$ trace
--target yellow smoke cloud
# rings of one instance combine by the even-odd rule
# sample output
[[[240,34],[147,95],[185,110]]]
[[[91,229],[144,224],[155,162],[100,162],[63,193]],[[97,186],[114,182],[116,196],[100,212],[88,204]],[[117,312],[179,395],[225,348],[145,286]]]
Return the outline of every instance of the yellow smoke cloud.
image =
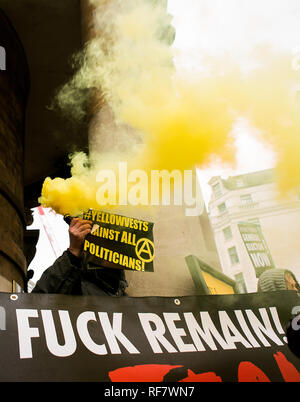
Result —
[[[72,177],[66,180],[46,178],[40,200],[42,205],[52,208],[60,213],[75,213],[91,207],[100,208],[96,201],[97,184],[95,179],[98,169],[107,166],[115,168],[119,160],[128,161],[130,166],[142,169],[188,169],[206,166],[216,157],[225,162],[234,163],[235,150],[232,129],[237,118],[244,115],[259,132],[261,140],[271,144],[277,155],[277,174],[282,191],[286,192],[300,185],[299,153],[300,137],[299,105],[295,100],[296,85],[299,80],[299,72],[292,69],[290,55],[278,54],[266,47],[260,48],[255,56],[257,64],[251,71],[244,72],[228,59],[217,60],[212,58],[204,58],[205,72],[200,76],[178,77],[173,65],[173,56],[164,27],[168,26],[170,19],[163,7],[151,4],[149,0],[107,1],[102,0],[95,9],[96,36],[88,44],[81,58],[80,68],[71,81],[59,92],[57,100],[63,110],[82,117],[85,96],[78,96],[78,90],[90,90],[94,97],[94,113],[106,103],[111,109],[116,124],[119,128],[118,138],[113,140],[122,144],[122,133],[127,132],[124,127],[132,127],[141,136],[129,136],[134,153],[116,152],[106,155],[98,146],[104,138],[109,138],[112,133],[103,131],[100,124],[94,124],[90,153],[89,168],[85,167],[87,160],[85,154],[77,154],[72,161]],[[112,149],[119,149],[114,142]]]

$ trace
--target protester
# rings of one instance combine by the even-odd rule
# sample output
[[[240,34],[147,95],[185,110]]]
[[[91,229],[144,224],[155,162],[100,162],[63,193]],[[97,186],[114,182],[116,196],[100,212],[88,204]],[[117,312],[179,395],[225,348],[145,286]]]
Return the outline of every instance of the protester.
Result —
[[[299,359],[300,357],[300,312],[298,315],[292,318],[287,328],[286,333],[287,338],[289,347],[293,354],[294,353]]]
[[[265,292],[285,290],[291,290],[300,291],[300,287],[298,282],[294,274],[290,271],[286,269],[281,269],[275,268],[264,271],[259,278],[257,292]]]
[[[92,222],[77,218],[73,218],[70,223],[69,230],[70,246],[54,263],[50,268],[46,269],[32,291],[32,293],[49,293],[79,295],[92,295],[125,296],[125,289],[128,285],[125,276],[124,270],[118,269],[114,269],[96,266],[88,262],[87,256],[83,251],[84,240],[87,234],[91,232],[92,226]]]

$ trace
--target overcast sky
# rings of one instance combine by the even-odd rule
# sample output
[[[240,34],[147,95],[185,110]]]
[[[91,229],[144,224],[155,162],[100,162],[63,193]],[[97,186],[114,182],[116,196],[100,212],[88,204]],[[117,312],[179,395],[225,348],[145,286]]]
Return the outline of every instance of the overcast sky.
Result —
[[[195,56],[200,55],[203,50],[217,53],[228,50],[231,54],[237,54],[239,58],[243,54],[248,53],[250,48],[258,44],[267,42],[278,48],[290,49],[299,48],[300,42],[299,32],[300,4],[299,0],[176,0],[168,0],[169,13],[174,16],[173,23],[176,29],[176,35],[175,46],[189,53],[190,62],[195,63]],[[186,56],[184,62],[188,61]]]

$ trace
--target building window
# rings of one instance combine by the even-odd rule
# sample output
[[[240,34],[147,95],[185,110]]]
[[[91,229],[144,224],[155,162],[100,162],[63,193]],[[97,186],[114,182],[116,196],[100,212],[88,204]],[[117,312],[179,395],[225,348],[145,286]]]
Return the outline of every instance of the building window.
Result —
[[[240,274],[235,275],[236,287],[238,293],[242,294],[247,293],[247,290],[244,278],[243,273],[238,273]]]
[[[239,263],[239,260],[236,248],[235,246],[230,248],[229,247],[228,251],[230,259],[232,265]]]
[[[238,178],[237,180],[236,178],[236,186],[239,187],[243,187],[244,185],[243,179],[242,178]]]
[[[218,206],[219,213],[223,213],[226,212],[227,208],[226,209],[226,205],[227,204],[223,203],[219,205]]]
[[[212,186],[213,193],[216,198],[219,198],[222,194],[221,184],[219,183],[217,183]]]
[[[240,197],[242,205],[246,205],[254,203],[253,202],[251,194],[247,194],[245,195],[241,195]]]
[[[223,229],[223,231],[225,240],[228,240],[232,238],[233,237],[231,227],[229,226]]]

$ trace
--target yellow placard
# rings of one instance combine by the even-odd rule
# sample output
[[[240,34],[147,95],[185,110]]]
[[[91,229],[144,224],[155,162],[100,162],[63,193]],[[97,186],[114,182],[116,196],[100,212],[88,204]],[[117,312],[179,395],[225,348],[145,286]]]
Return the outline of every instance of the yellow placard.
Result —
[[[209,290],[211,294],[234,294],[234,290],[233,287],[218,279],[206,272],[202,271],[204,279]]]

